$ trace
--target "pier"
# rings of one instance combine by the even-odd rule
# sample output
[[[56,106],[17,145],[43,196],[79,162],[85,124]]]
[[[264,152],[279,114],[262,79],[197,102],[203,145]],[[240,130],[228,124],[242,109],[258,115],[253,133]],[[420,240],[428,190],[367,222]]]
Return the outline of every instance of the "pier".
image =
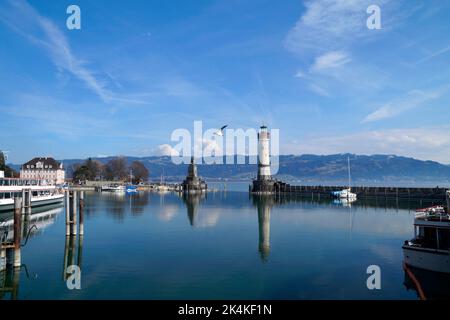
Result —
[[[270,167],[270,132],[266,126],[261,126],[258,135],[258,172],[257,177],[249,188],[250,194],[274,194],[291,195],[308,196],[319,200],[322,198],[333,198],[332,192],[349,189],[349,186],[299,186],[280,181],[272,177]],[[450,191],[446,188],[396,187],[381,187],[357,186],[350,188],[352,193],[356,194],[358,199],[381,198],[403,200],[415,200],[438,201],[443,203],[447,202],[447,207],[450,207],[449,200]],[[349,184],[350,182],[350,172],[349,174]]]
[[[418,188],[396,187],[372,187],[359,186],[350,188],[352,192],[357,194],[358,199],[373,198],[377,198],[398,199],[405,200],[418,199],[440,201],[445,202],[448,194],[447,188]],[[348,188],[348,186],[297,186],[282,182],[276,181],[274,184],[274,188],[273,192],[276,194],[294,194],[308,196],[313,196],[327,198],[332,198],[332,191],[340,190]]]

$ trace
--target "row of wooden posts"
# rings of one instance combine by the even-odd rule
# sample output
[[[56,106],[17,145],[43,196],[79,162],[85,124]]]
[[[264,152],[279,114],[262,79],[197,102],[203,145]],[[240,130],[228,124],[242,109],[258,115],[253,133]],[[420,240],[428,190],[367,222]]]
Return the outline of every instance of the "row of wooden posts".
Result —
[[[29,222],[32,208],[31,203],[32,192],[31,189],[24,189],[22,192],[22,197],[18,197],[14,198],[14,236],[12,242],[0,243],[0,272],[6,269],[7,265],[11,265],[15,268],[21,268],[21,241],[23,237],[26,237],[29,231]],[[76,236],[77,232],[81,238],[84,234],[84,191],[72,191],[66,190],[65,193],[66,230],[66,236]]]
[[[13,242],[0,243],[0,272],[6,269],[7,265],[11,265],[15,268],[21,268],[21,238],[27,234],[31,212],[31,201],[32,193],[31,189],[25,189],[21,191],[23,196],[14,198],[14,210],[13,215],[14,223],[13,227],[14,233]]]
[[[77,224],[78,226],[78,234],[83,237],[84,233],[84,191],[79,191],[79,192],[75,190],[71,191],[67,190],[65,193],[65,200],[66,204],[65,208],[66,218],[66,236],[70,236],[77,235]],[[77,211],[78,213],[78,219],[77,216]]]

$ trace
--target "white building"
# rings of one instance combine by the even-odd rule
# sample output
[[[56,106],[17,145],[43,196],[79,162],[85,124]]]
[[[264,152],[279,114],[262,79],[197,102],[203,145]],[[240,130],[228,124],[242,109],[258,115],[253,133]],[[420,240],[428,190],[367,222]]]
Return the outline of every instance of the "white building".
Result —
[[[29,179],[46,180],[51,184],[63,184],[65,181],[65,172],[62,164],[58,162],[54,159],[49,157],[37,157],[26,163],[21,167],[20,174],[20,179]]]

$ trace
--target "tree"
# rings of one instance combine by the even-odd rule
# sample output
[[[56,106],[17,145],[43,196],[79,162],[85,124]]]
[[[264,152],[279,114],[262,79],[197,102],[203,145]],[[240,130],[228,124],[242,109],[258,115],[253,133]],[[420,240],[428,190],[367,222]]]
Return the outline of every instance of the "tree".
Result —
[[[77,166],[77,167],[73,174],[73,180],[79,182],[83,181],[90,180],[90,175],[89,168],[85,165],[80,165],[82,166]]]
[[[101,162],[97,160],[94,160],[90,158],[89,157],[87,161],[86,159],[85,166],[87,167],[89,174],[89,180],[94,180],[101,179],[101,177],[103,173],[103,166]]]
[[[89,158],[82,164],[78,164],[74,165],[73,179],[78,182],[82,181],[91,180],[96,180],[101,178],[103,171],[103,165],[98,160],[94,160],[90,158]]]
[[[133,179],[133,183],[138,183],[142,181],[143,182],[147,181],[149,176],[149,172],[142,162],[138,161],[133,161],[130,166],[130,170],[132,171]]]
[[[125,157],[116,157],[116,158],[109,160],[105,166],[105,177],[109,180],[124,180],[126,179],[128,175],[127,168],[127,162]]]
[[[15,178],[13,177],[18,177],[19,175],[15,170],[6,165],[6,162],[4,154],[1,150],[0,153],[0,171],[4,171],[5,175],[5,177],[10,177]]]
[[[0,170],[4,171],[6,166],[5,159],[4,155],[2,151],[0,151]]]

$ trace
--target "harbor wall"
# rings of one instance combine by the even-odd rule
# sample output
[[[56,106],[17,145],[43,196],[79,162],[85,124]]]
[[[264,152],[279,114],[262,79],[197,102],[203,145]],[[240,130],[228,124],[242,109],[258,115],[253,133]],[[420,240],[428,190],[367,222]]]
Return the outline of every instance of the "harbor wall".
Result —
[[[414,199],[418,199],[437,200],[445,202],[447,188],[418,188],[396,187],[371,187],[358,186],[350,188],[352,192],[357,194],[358,198],[371,198],[375,197],[379,198],[383,198]],[[349,188],[346,186],[296,186],[281,182],[277,182],[274,189],[274,193],[281,193],[305,195],[318,194],[324,197],[332,197],[331,192]]]

